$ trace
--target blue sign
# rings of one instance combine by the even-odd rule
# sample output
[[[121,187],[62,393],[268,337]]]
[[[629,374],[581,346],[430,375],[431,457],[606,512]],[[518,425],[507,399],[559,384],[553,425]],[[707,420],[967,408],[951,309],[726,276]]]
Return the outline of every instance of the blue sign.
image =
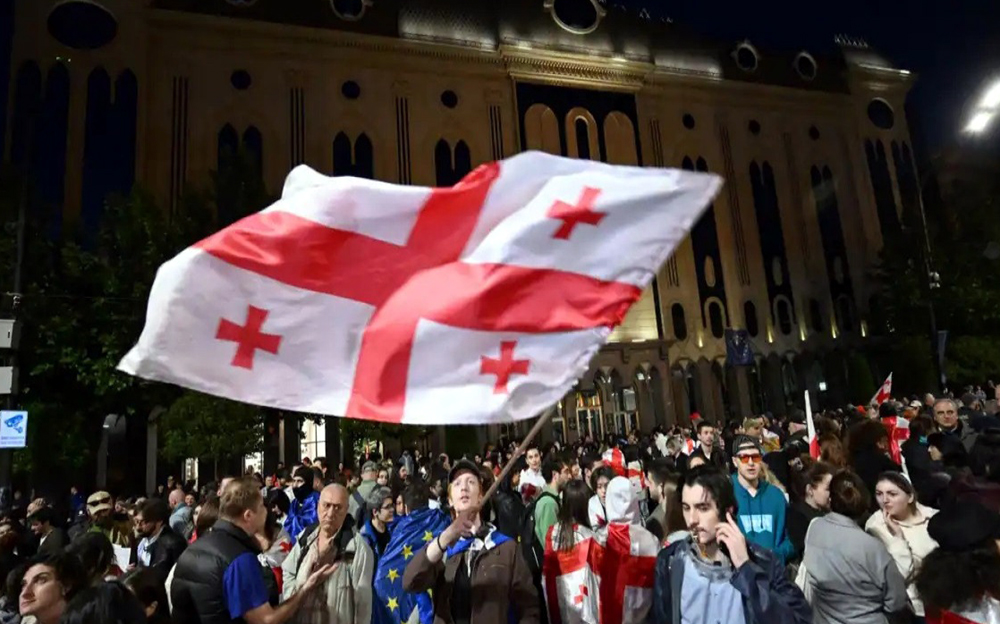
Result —
[[[26,445],[26,439],[28,419],[28,411],[0,411],[0,448],[24,448]]]

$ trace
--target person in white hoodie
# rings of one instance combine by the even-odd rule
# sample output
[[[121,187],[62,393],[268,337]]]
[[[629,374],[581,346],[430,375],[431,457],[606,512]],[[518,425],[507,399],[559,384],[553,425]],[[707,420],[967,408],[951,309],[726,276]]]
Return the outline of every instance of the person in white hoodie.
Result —
[[[648,566],[650,573],[654,570],[656,556],[660,548],[660,541],[642,525],[639,503],[629,478],[615,477],[608,484],[605,502],[608,524],[595,530],[597,540],[605,546],[608,553],[627,546],[628,552],[620,552],[618,557],[606,557],[610,561],[617,561],[623,566],[635,567]],[[602,616],[600,621],[609,624],[638,624],[645,622],[653,600],[653,575],[649,574],[650,586],[619,586],[623,593],[601,605]],[[610,578],[615,575],[610,571],[603,571],[602,578]],[[622,605],[622,613],[611,611],[614,605]],[[627,536],[628,544],[621,544],[622,536]]]
[[[914,614],[921,619],[925,616],[925,611],[914,581],[925,557],[938,547],[938,543],[928,534],[929,520],[938,513],[935,509],[917,503],[914,487],[905,476],[896,472],[885,472],[880,475],[876,484],[875,494],[879,509],[870,516],[865,525],[865,530],[884,544],[907,584],[907,592]]]

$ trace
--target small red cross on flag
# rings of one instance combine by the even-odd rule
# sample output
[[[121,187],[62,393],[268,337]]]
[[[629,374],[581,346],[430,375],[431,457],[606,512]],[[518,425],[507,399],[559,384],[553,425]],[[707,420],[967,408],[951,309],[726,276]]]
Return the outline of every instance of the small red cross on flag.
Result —
[[[879,406],[891,397],[892,385],[892,373],[890,373],[870,402],[870,405]]]
[[[591,359],[717,193],[722,181],[716,176],[686,171],[614,166],[529,152],[501,162],[482,165],[453,187],[432,189],[319,174],[303,165],[290,174],[279,202],[230,226],[187,249],[161,267],[152,287],[143,334],[118,366],[124,372],[262,406],[388,422],[422,424],[481,424],[531,418],[559,400],[586,370]]]

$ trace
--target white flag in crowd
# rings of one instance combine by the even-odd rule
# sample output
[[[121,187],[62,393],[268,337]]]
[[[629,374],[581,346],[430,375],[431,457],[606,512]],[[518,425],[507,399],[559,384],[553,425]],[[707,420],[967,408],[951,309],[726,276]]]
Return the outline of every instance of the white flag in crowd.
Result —
[[[531,418],[559,400],[586,370],[591,359],[712,200],[722,182],[717,176],[685,171],[615,166],[530,152],[478,168],[453,188],[437,189],[397,185],[354,178],[329,178],[303,166],[290,173],[279,202],[226,228],[180,253],[160,268],[150,295],[145,327],[138,343],[118,366],[127,373],[249,403],[306,412],[412,424],[491,423]]]

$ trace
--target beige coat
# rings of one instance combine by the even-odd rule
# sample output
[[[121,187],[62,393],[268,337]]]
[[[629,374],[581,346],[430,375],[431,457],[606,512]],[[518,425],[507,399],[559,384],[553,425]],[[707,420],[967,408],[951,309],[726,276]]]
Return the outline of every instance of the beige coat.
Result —
[[[371,624],[373,591],[372,584],[375,560],[371,548],[360,534],[355,533],[344,553],[344,560],[325,582],[325,593],[331,621],[337,624]],[[304,540],[298,541],[282,564],[283,579],[282,600],[286,600],[304,584],[310,574],[305,564],[300,566],[300,561],[307,556],[308,550],[312,548],[318,538],[320,530],[316,529]],[[298,613],[291,621],[298,622]]]
[[[915,614],[921,617],[925,615],[924,608],[914,585],[915,576],[924,558],[939,545],[929,535],[927,529],[929,520],[938,510],[918,504],[917,512],[911,520],[905,523],[899,522],[902,533],[901,537],[893,537],[886,525],[883,513],[880,509],[871,515],[865,525],[865,530],[871,535],[879,539],[886,547],[907,583],[907,592]]]

